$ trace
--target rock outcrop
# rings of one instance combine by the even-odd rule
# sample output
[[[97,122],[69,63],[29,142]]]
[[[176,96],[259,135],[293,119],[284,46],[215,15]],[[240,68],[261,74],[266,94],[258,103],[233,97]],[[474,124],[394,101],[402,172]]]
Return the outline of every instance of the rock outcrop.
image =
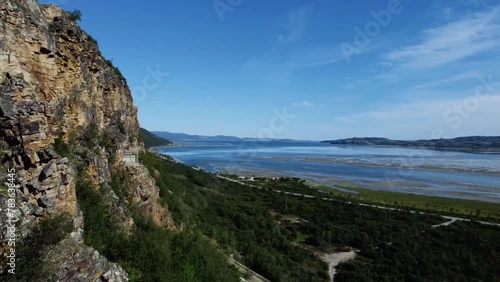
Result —
[[[137,118],[137,110],[133,103],[131,92],[119,70],[101,55],[96,42],[73,21],[66,12],[53,5],[41,5],[35,0],[1,0],[0,5],[0,158],[1,162],[0,181],[6,183],[8,169],[15,169],[14,183],[16,194],[16,205],[12,210],[20,218],[16,225],[18,234],[21,238],[30,232],[41,218],[63,212],[71,215],[76,219],[79,214],[75,189],[77,174],[77,163],[85,163],[86,171],[96,187],[105,187],[111,180],[111,171],[123,171],[127,178],[129,200],[159,224],[175,228],[166,206],[160,205],[158,188],[146,168],[139,164],[125,167],[122,154],[129,150],[140,152],[144,150],[139,138],[139,124]],[[84,268],[94,269],[95,273],[74,272],[70,263],[61,264],[57,274],[59,280],[76,274],[82,281],[97,278],[107,281],[125,281],[127,276],[123,269],[109,262],[79,240],[69,238],[62,242],[66,246],[55,250],[54,257],[63,257],[65,248],[73,249],[71,262],[83,260],[84,264],[100,266]],[[132,226],[133,221],[126,207],[111,190],[109,194],[109,206],[125,228]],[[84,131],[94,125],[98,134],[106,138],[105,144],[95,144],[94,149],[83,146]],[[73,160],[56,152],[53,145],[58,142],[73,142],[78,157]],[[6,226],[7,195],[0,192],[0,226]],[[0,233],[0,274],[5,264],[6,230],[2,229]]]

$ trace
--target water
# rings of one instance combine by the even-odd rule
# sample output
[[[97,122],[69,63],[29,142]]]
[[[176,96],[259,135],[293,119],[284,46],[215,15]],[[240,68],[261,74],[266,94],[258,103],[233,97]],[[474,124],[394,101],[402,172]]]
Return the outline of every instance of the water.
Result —
[[[181,147],[165,147],[159,149],[161,153],[167,154],[184,163],[195,165],[212,172],[233,172],[244,175],[290,176],[299,177],[331,186],[335,185],[357,187],[456,198],[470,199],[500,203],[500,154],[481,154],[392,147],[378,147],[322,144],[317,142],[212,142],[194,142]]]

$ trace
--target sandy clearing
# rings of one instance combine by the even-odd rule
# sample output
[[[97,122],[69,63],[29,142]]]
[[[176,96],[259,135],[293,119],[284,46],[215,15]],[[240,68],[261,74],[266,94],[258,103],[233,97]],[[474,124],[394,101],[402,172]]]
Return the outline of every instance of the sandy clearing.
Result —
[[[343,252],[329,253],[323,254],[319,256],[321,260],[322,260],[328,264],[329,272],[330,277],[332,282],[334,281],[334,277],[336,273],[336,266],[342,262],[344,262],[354,258],[356,256],[356,252],[352,251],[348,252]]]

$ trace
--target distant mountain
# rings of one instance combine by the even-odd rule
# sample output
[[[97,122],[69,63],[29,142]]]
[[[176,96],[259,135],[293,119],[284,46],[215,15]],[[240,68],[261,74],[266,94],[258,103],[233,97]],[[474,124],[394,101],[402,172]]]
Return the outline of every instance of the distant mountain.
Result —
[[[244,138],[233,136],[221,135],[211,136],[197,135],[193,135],[182,133],[174,133],[163,131],[153,131],[154,134],[161,137],[171,140],[176,143],[187,142],[213,141],[218,142],[231,142],[246,141],[253,142],[280,141],[286,142],[294,141],[291,139],[280,139],[260,138],[244,137]]]
[[[213,136],[193,135],[182,133],[174,133],[163,131],[153,131],[152,133],[156,135],[166,139],[171,140],[176,143],[186,142],[205,141],[240,141],[244,139],[238,137],[221,135]]]
[[[171,141],[156,135],[143,128],[140,128],[140,135],[144,143],[144,147],[148,148],[160,146],[164,146],[169,145],[174,143]]]
[[[468,137],[461,137],[450,139],[442,139],[420,140],[409,141],[395,140],[385,138],[373,137],[359,138],[359,137],[344,139],[322,141],[322,143],[356,145],[382,145],[389,146],[412,147],[420,147],[436,149],[454,149],[478,151],[500,151],[500,136],[493,137],[485,136],[472,136]]]
[[[167,139],[172,141],[176,143],[189,142],[202,142],[206,141],[221,142],[245,142],[243,141],[252,142],[285,142],[308,141],[306,140],[282,139],[263,138],[247,137],[241,137],[222,135],[210,136],[198,135],[194,135],[183,133],[175,133],[163,131],[152,131],[152,133],[156,135]]]

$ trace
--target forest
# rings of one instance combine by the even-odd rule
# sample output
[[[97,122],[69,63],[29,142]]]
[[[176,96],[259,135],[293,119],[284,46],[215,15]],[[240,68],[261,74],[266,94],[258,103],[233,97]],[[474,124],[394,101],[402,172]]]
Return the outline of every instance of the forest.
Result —
[[[500,274],[498,267],[500,263],[500,228],[472,222],[458,222],[448,226],[432,227],[446,220],[438,216],[424,215],[402,211],[392,211],[346,203],[342,198],[335,201],[289,196],[273,191],[277,189],[299,189],[303,182],[296,180],[287,180],[271,182],[262,189],[247,186],[221,179],[212,174],[192,169],[188,166],[163,160],[150,153],[141,156],[143,163],[151,170],[156,170],[160,172],[157,182],[162,192],[162,197],[174,214],[174,218],[186,223],[189,229],[201,231],[205,235],[216,240],[228,253],[232,253],[244,264],[272,281],[324,281],[328,279],[326,265],[315,255],[315,251],[326,252],[347,247],[359,250],[357,259],[338,265],[336,281],[498,281]],[[297,224],[284,220],[288,215],[303,219]],[[177,197],[170,196],[170,191]]]

